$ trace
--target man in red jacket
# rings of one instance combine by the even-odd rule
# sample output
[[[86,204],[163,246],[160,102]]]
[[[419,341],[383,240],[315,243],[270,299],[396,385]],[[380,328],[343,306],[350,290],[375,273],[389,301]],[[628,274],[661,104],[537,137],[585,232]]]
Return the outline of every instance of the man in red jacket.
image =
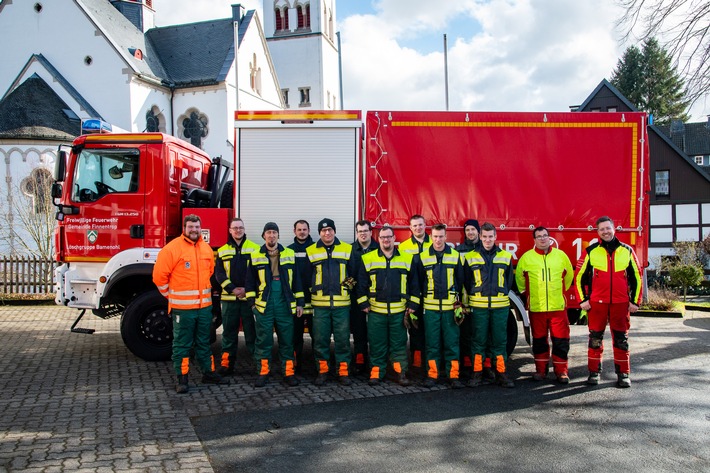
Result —
[[[589,377],[586,384],[598,385],[602,368],[603,336],[608,322],[611,330],[613,345],[614,363],[617,376],[617,386],[621,388],[631,387],[628,336],[630,325],[630,314],[637,311],[641,300],[642,282],[636,255],[630,246],[619,241],[615,236],[614,224],[610,216],[599,217],[596,224],[600,242],[587,247],[584,261],[575,279],[575,286],[580,302],[580,307],[588,312],[589,341],[588,358]]]

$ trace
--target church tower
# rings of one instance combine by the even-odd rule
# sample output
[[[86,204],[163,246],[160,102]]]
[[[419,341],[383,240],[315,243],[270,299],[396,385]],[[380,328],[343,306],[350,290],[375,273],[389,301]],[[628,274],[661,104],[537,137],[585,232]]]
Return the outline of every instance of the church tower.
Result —
[[[338,40],[335,29],[335,16],[336,0],[263,0],[264,32],[286,104],[289,109],[336,110],[341,108]]]

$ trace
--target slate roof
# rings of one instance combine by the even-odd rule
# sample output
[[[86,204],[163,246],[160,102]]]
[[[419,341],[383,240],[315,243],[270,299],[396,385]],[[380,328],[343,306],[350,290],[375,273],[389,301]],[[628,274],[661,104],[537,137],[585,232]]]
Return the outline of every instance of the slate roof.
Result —
[[[705,122],[685,123],[683,132],[677,132],[671,133],[671,129],[670,125],[657,127],[679,148],[684,151],[687,155],[691,156],[710,155],[710,120]]]
[[[146,36],[162,62],[166,75],[164,79],[178,87],[185,87],[214,84],[224,81],[234,59],[234,31],[232,18],[228,18],[194,23],[155,28],[147,31]],[[250,9],[240,21],[238,34],[240,45],[255,11]]]
[[[156,80],[164,79],[166,75],[158,55],[149,42],[147,42],[143,32],[139,30],[118,10],[108,0],[74,0],[97,27],[109,40],[126,62],[135,72]],[[136,59],[128,50],[137,48],[143,52],[143,60]]]
[[[65,111],[75,117],[67,105],[39,75],[34,74],[0,101],[0,138],[27,139],[46,139],[71,141],[80,134],[80,119],[71,119]]]

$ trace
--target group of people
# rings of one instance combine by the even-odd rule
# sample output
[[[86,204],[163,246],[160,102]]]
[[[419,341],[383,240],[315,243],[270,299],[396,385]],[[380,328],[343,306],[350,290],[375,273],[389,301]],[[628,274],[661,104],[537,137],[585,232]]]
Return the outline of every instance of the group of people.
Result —
[[[590,245],[576,275],[566,254],[553,247],[546,227],[534,228],[534,248],[522,255],[514,272],[513,255],[496,245],[496,227],[473,219],[464,222],[465,241],[454,248],[447,244],[447,230],[444,224],[435,224],[427,235],[424,216],[414,214],[410,219],[411,237],[396,245],[394,228],[387,226],[380,228],[375,242],[370,221],[356,222],[356,240],[351,244],[338,239],[334,220],[325,217],[317,224],[318,240],[313,240],[307,220],[295,221],[293,243],[285,247],[279,241],[279,226],[271,221],[264,226],[261,246],[246,238],[244,221],[236,217],[229,223],[229,241],[214,253],[200,237],[200,217],[191,215],[184,218],[183,235],[166,245],[159,253],[152,278],[168,301],[174,327],[173,358],[178,393],[188,392],[189,355],[194,346],[195,360],[203,374],[202,383],[224,384],[235,369],[239,327],[243,329],[246,346],[257,365],[256,387],[266,386],[272,373],[272,351],[276,331],[283,383],[296,387],[303,362],[304,327],[309,327],[317,373],[313,384],[322,385],[333,375],[341,385],[351,385],[354,372],[367,377],[370,385],[380,384],[390,368],[399,385],[410,385],[408,343],[412,366],[423,370],[423,386],[430,387],[445,381],[451,388],[476,387],[487,381],[512,389],[514,383],[507,375],[507,324],[510,307],[509,293],[515,285],[526,300],[530,316],[535,366],[534,380],[547,379],[550,363],[558,383],[569,384],[568,363],[570,332],[564,293],[573,286],[589,319],[588,385],[599,384],[605,328],[610,323],[618,387],[630,387],[628,337],[629,313],[637,310],[641,295],[640,272],[633,249],[616,238],[612,219],[602,216],[596,223],[600,242]],[[211,296],[213,286],[220,286],[223,329],[221,355],[216,366],[210,347]],[[465,385],[461,380],[461,372],[471,370]]]

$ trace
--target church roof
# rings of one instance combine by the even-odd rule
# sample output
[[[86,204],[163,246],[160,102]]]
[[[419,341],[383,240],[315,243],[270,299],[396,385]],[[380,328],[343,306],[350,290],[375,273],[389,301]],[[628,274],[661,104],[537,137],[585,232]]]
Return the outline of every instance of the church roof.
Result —
[[[142,31],[138,30],[128,19],[107,0],[74,0],[82,9],[88,17],[107,38],[130,67],[136,72],[147,77],[159,80],[165,78],[165,73],[159,57],[145,37]],[[136,58],[131,51],[139,48],[143,54],[143,59]]]
[[[178,87],[184,87],[214,84],[224,81],[234,59],[234,30],[232,17],[195,23],[154,28],[145,33],[149,43],[153,46],[163,65],[166,73],[164,79]],[[241,43],[254,14],[254,10],[249,10],[239,23],[239,43]]]
[[[45,81],[37,75],[33,74],[0,101],[0,138],[46,139],[71,141],[80,134],[81,123],[79,119]]]
[[[187,24],[152,28],[144,34],[107,0],[73,0],[79,4],[87,15],[114,46],[119,53],[135,72],[147,78],[159,81],[166,85],[173,85],[179,88],[214,84],[224,81],[234,59],[234,37],[233,18],[227,18]],[[239,23],[239,41],[240,45],[256,10],[246,11]],[[143,60],[136,58],[133,53],[137,49],[141,49]]]

